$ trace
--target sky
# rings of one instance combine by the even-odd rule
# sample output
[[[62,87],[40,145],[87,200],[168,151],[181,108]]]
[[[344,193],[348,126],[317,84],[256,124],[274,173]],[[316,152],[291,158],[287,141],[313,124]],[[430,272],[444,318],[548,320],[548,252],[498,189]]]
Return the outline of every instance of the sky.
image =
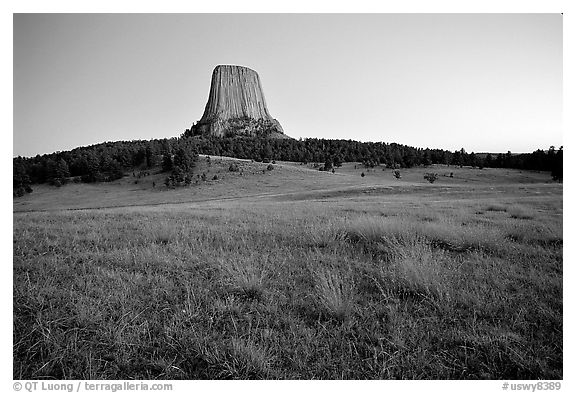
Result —
[[[270,114],[279,121],[287,135],[296,138],[318,138],[392,142],[413,146],[455,150],[463,148],[468,152],[526,152],[562,145],[562,14],[15,14],[13,18],[13,156],[32,156],[108,141],[177,137],[202,116],[208,97],[212,70],[219,64],[243,65],[258,71]]]

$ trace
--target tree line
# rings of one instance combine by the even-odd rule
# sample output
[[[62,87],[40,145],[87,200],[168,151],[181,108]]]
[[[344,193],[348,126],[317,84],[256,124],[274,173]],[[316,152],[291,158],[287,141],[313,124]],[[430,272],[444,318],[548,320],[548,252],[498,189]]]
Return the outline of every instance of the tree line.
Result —
[[[467,152],[463,149],[452,152],[441,149],[418,148],[394,143],[374,142],[360,142],[351,140],[307,139],[276,139],[240,136],[228,138],[198,136],[190,137],[184,135],[179,138],[110,142],[27,158],[17,157],[13,159],[14,196],[20,196],[32,191],[31,185],[47,183],[59,186],[69,181],[86,182],[85,183],[111,181],[121,178],[127,170],[161,168],[163,172],[168,172],[167,185],[190,184],[190,175],[199,154],[228,156],[265,162],[276,160],[310,163],[323,163],[326,168],[338,167],[344,162],[361,162],[369,168],[380,165],[392,168],[406,168],[436,164],[462,166],[521,169],[551,171],[554,180],[562,180],[562,161],[563,149],[551,147],[547,150],[537,150],[531,153],[514,154],[510,152],[496,154]]]
[[[60,186],[70,181],[88,183],[112,181],[123,177],[126,171],[137,169],[149,169],[161,167],[163,172],[177,172],[173,179],[175,184],[179,184],[181,179],[180,172],[185,171],[191,171],[197,158],[197,154],[191,141],[181,138],[172,138],[168,139],[157,139],[146,141],[129,141],[107,142],[90,146],[76,148],[72,150],[41,155],[29,158],[17,157],[13,159],[13,196],[20,196],[32,191],[31,185],[44,183]]]

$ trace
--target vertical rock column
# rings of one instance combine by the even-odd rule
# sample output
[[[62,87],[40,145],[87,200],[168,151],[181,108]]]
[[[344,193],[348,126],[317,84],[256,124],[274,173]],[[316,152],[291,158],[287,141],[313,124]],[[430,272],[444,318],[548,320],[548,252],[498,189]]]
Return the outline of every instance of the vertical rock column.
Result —
[[[194,134],[224,136],[232,130],[244,134],[252,135],[265,130],[274,133],[283,133],[281,126],[269,113],[267,107],[259,77],[255,71],[246,67],[230,65],[219,65],[213,71],[209,96],[203,116],[193,128]]]

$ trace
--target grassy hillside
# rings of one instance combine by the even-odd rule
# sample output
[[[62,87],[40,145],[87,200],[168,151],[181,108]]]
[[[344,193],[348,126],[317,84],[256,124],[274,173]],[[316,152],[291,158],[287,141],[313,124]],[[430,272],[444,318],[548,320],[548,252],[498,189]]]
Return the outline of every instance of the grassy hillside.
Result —
[[[158,173],[137,180],[132,176],[110,184],[92,186],[80,184],[39,190],[14,202],[14,379],[68,378],[81,379],[313,378],[502,379],[562,379],[562,186],[548,182],[549,175],[508,170],[441,167],[404,170],[399,181],[388,170],[360,168],[359,164],[347,164],[332,174],[301,165],[278,162],[270,172],[265,164],[241,162],[243,172],[227,172],[228,160],[213,157],[210,167],[204,159],[197,171],[220,177],[183,189],[165,189]],[[441,175],[433,185],[425,181],[422,173],[434,171]]]
[[[270,164],[213,156],[209,161],[203,155],[196,166],[194,183],[190,187],[168,188],[163,183],[168,174],[162,173],[160,168],[147,171],[128,172],[124,178],[110,183],[79,184],[68,184],[62,188],[46,185],[36,185],[33,193],[14,199],[14,211],[47,211],[70,209],[137,206],[195,202],[219,199],[262,197],[266,195],[289,194],[296,198],[307,198],[316,191],[323,193],[362,192],[369,190],[396,194],[407,186],[411,194],[416,191],[428,194],[433,191],[444,190],[447,186],[453,193],[462,190],[466,193],[476,190],[480,194],[487,192],[494,196],[511,191],[514,196],[518,194],[517,184],[538,184],[537,188],[524,188],[522,194],[534,192],[545,192],[549,188],[558,188],[558,184],[552,181],[548,172],[539,172],[492,168],[478,169],[439,165],[426,168],[401,169],[402,179],[396,179],[391,170],[380,167],[368,169],[357,163],[346,163],[334,173],[318,171],[312,164],[306,165],[288,162],[273,163],[273,171],[266,170]],[[422,177],[427,172],[439,173],[439,179],[432,186]],[[239,166],[239,172],[229,172],[229,165],[233,162]],[[206,181],[201,180],[201,174],[206,174]],[[498,187],[498,191],[493,193],[494,187]]]

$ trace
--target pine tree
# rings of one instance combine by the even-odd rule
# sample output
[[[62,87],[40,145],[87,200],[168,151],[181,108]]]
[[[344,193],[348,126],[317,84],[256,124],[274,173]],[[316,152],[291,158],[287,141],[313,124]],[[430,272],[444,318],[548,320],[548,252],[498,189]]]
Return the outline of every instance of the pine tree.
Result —
[[[551,173],[553,180],[561,182],[563,181],[563,147],[560,147],[558,151],[555,154],[552,161],[552,168]]]
[[[145,151],[145,155],[146,167],[149,168],[156,166],[157,160],[157,155],[154,148],[149,145],[148,144]]]
[[[179,148],[176,152],[174,156],[174,167],[178,167],[184,172],[190,172],[194,169],[195,165],[196,157],[187,150],[183,148]]]
[[[165,154],[163,158],[162,165],[162,171],[164,172],[168,172],[172,170],[173,168],[173,163],[172,158],[170,154]]]
[[[26,167],[21,158],[20,157],[14,160],[13,169],[13,197],[20,197],[26,194],[32,192],[31,183],[30,179],[26,171]]]
[[[493,159],[491,154],[489,153],[485,156],[484,161],[484,167],[488,167],[486,168],[492,167],[493,163]]]
[[[66,183],[70,174],[69,168],[67,163],[64,159],[60,159],[59,161],[54,164],[53,170],[51,174],[51,182],[53,185],[60,186]]]

